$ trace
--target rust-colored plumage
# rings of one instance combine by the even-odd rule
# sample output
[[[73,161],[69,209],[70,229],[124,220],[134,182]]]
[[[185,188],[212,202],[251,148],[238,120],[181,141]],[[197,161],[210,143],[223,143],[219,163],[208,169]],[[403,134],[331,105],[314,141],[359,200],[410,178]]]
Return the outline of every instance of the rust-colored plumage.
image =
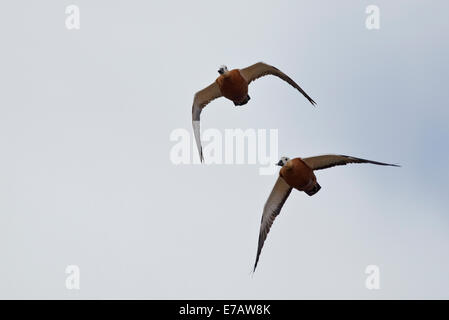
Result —
[[[216,80],[221,92],[222,96],[234,102],[235,105],[241,105],[247,99],[248,93],[248,82],[244,79],[239,70],[235,69],[224,74],[219,76]]]
[[[317,180],[315,175],[312,169],[300,158],[296,158],[287,162],[287,164],[282,167],[279,174],[291,187],[296,189],[307,193],[312,191],[315,188]]]

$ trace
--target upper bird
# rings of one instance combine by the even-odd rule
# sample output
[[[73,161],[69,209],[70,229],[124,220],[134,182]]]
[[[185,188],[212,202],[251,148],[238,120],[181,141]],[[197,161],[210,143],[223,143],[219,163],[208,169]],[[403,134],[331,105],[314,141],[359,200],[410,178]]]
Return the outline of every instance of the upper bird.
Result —
[[[226,66],[221,66],[218,72],[220,75],[212,84],[195,94],[192,109],[192,122],[195,138],[201,161],[203,161],[203,157],[200,134],[200,115],[203,108],[210,102],[215,99],[223,96],[232,101],[235,106],[245,105],[250,99],[248,92],[248,85],[253,81],[265,75],[273,75],[278,77],[285,81],[295,88],[307,98],[312,105],[316,104],[314,100],[295,82],[288,76],[278,69],[262,62],[259,62],[244,69],[234,69],[229,72]]]
[[[283,156],[277,164],[282,167],[279,173],[279,176],[265,204],[261,221],[257,252],[254,270],[256,269],[260,254],[268,233],[276,217],[280,212],[282,207],[293,188],[302,191],[311,196],[317,193],[321,187],[318,183],[313,170],[319,170],[341,165],[345,165],[349,163],[368,163],[385,166],[394,166],[398,167],[398,165],[385,163],[374,161],[342,155],[323,155],[306,158],[300,158],[290,159]]]

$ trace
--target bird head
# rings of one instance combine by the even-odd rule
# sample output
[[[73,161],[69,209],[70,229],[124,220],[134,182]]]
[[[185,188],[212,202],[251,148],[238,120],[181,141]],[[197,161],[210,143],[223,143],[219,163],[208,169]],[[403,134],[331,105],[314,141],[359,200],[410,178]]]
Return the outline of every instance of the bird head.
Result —
[[[283,166],[290,160],[288,157],[281,157],[281,158],[277,164],[277,165],[282,167]]]
[[[224,65],[220,66],[220,67],[218,71],[219,74],[222,75],[226,73],[227,71],[228,73],[228,69],[227,66]]]

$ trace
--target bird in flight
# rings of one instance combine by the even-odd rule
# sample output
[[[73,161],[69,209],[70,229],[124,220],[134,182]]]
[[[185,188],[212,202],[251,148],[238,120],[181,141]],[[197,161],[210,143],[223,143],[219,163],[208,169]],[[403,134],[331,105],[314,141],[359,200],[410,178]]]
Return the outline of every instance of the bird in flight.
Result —
[[[278,77],[287,82],[305,96],[312,105],[316,105],[315,101],[295,82],[288,76],[278,69],[262,62],[259,62],[244,69],[235,69],[228,71],[227,66],[221,66],[218,72],[220,75],[213,83],[195,94],[192,109],[192,122],[196,143],[201,161],[204,161],[202,150],[200,132],[200,115],[204,107],[213,100],[223,96],[233,102],[235,106],[241,106],[246,104],[250,99],[248,92],[248,85],[253,81],[261,77],[268,75],[273,75]]]
[[[352,163],[368,163],[385,166],[392,166],[399,167],[399,165],[379,162],[342,155],[322,155],[313,157],[290,159],[286,157],[282,157],[277,164],[281,167],[278,178],[264,206],[259,235],[257,253],[253,272],[255,271],[258,263],[261,251],[270,229],[275,219],[279,214],[284,204],[291,192],[293,188],[302,191],[311,196],[317,193],[321,188],[317,181],[314,171],[347,164]]]

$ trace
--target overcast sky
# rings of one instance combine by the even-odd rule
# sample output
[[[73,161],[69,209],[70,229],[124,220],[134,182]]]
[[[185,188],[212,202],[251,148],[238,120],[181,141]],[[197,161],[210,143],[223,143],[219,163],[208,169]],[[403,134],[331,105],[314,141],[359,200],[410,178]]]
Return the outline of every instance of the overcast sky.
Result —
[[[256,2],[228,1],[10,1],[0,4],[0,87],[0,298],[164,298],[223,299],[384,298],[449,298],[449,169],[449,113],[448,108],[449,34],[448,1],[260,1]],[[298,82],[319,105],[315,109],[301,95],[279,79],[268,76],[253,83],[250,88],[251,102],[236,109],[230,101],[219,99],[206,108],[202,115],[202,129],[278,129],[280,155],[295,157],[337,153],[401,164],[401,168],[355,165],[320,171],[316,175],[322,188],[313,198],[293,190],[268,237],[255,274],[251,276],[263,206],[276,180],[276,175],[259,176],[258,165],[174,165],[170,160],[170,134],[181,127],[191,131],[191,107],[194,93],[214,81],[219,66],[224,63],[232,70],[263,60],[281,69]],[[65,8],[72,3],[80,7],[80,30],[67,30]],[[380,7],[380,30],[368,30],[365,26],[367,4]],[[367,264],[380,267],[380,290],[368,290],[365,286]],[[65,285],[67,264],[80,267],[80,290],[68,290]]]

